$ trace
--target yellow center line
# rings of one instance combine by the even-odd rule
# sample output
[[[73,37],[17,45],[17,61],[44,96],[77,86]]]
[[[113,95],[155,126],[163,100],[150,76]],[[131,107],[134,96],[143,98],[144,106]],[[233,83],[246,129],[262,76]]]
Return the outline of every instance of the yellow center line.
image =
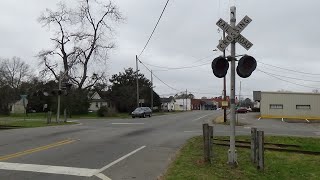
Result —
[[[57,142],[47,145],[31,149],[23,151],[16,153],[3,156],[0,156],[0,161],[3,161],[14,158],[29,154],[45,150],[59,146],[60,146],[71,143],[77,140],[66,139],[68,140],[65,140]]]

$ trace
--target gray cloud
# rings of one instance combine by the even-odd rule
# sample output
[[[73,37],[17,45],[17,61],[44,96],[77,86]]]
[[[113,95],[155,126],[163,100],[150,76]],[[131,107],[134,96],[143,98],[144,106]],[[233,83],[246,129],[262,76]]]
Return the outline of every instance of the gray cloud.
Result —
[[[208,65],[187,69],[164,71],[155,71],[160,68],[148,67],[154,70],[156,75],[171,86],[182,91],[188,89],[195,93],[197,97],[206,96],[215,96],[222,93],[222,79],[215,78],[211,71],[210,62],[216,56],[223,53],[219,52],[215,53],[211,50],[215,49],[222,34],[217,31],[218,27],[214,24],[220,17],[228,21],[229,9],[229,2],[221,0],[214,1],[208,0],[197,1],[191,0],[171,0],[155,34],[141,58],[143,62],[153,65],[175,67],[198,65],[208,63]],[[237,44],[237,54],[249,54],[255,57],[260,62],[295,70],[313,73],[318,73],[319,62],[318,53],[320,51],[317,19],[320,15],[318,9],[320,2],[315,0],[305,1],[288,1],[263,0],[257,1],[244,0],[236,2],[237,7],[237,20],[240,21],[246,14],[253,19],[252,23],[241,33],[255,45],[248,51]],[[34,56],[42,49],[50,46],[50,33],[36,22],[37,18],[45,8],[54,8],[58,0],[31,0],[27,1],[13,0],[3,0],[0,9],[1,22],[0,35],[1,40],[0,49],[1,57],[19,56],[30,64],[36,65],[38,61]],[[109,76],[129,67],[135,67],[135,55],[140,53],[156,22],[165,3],[165,0],[116,0],[115,2],[126,19],[125,22],[116,27],[116,37],[117,49],[111,52],[109,62],[106,64]],[[242,94],[251,95],[253,90],[263,90],[274,91],[282,89],[311,92],[312,88],[302,87],[276,79],[256,70],[252,76],[246,79],[237,78],[237,94],[240,80],[242,84]],[[304,75],[270,67],[259,63],[258,67],[268,72],[280,75],[312,80],[320,76]],[[175,91],[167,87],[154,77],[155,89],[159,94],[177,93]],[[285,79],[296,83],[311,86],[319,87],[320,83]],[[140,64],[141,70],[148,78],[151,74]],[[210,55],[213,57],[194,63],[199,59]],[[75,2],[69,0],[70,5]],[[203,93],[212,93],[207,95]]]

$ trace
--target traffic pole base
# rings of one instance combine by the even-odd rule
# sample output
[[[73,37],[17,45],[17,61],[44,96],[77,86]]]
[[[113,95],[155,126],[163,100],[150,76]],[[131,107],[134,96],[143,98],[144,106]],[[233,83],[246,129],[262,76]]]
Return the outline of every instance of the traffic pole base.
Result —
[[[237,152],[235,149],[235,155],[233,160],[230,148],[228,151],[228,163],[232,168],[236,168],[238,166],[237,157]]]

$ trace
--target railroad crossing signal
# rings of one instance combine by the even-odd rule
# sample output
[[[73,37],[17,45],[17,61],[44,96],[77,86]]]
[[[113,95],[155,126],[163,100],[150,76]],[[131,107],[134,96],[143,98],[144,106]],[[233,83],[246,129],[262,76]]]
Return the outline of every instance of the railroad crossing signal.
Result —
[[[252,20],[252,19],[247,16],[245,16],[237,25],[235,28],[233,28],[225,21],[221,18],[220,18],[216,24],[219,27],[229,35],[223,40],[220,40],[219,44],[218,44],[217,48],[221,51],[225,50],[228,45],[233,41],[235,41],[239,43],[241,45],[247,50],[249,50],[252,46],[253,45],[250,41],[240,34],[247,26]]]

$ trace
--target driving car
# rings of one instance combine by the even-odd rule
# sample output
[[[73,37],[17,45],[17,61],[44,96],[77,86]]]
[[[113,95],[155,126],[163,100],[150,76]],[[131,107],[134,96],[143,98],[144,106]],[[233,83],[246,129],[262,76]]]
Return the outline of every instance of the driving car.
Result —
[[[236,112],[237,113],[247,113],[248,112],[247,108],[243,107],[241,107],[237,109]]]
[[[151,117],[152,115],[152,110],[148,107],[139,107],[135,109],[131,114],[132,118],[138,117],[142,117],[144,118],[148,116]]]

